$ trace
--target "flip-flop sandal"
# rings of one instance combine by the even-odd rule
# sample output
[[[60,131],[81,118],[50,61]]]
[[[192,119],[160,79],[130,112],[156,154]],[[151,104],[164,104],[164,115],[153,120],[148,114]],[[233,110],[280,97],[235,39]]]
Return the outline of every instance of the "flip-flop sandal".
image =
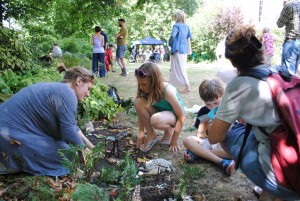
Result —
[[[157,137],[153,140],[152,141],[146,148],[144,148],[140,147],[140,151],[145,152],[146,152],[150,151],[155,144],[159,141],[159,138]]]
[[[194,154],[194,153],[187,149],[185,152],[186,152],[186,154],[190,155],[191,159],[189,159],[189,160],[185,158],[185,161],[188,163],[193,163],[196,159],[200,158]]]
[[[159,143],[163,145],[170,145],[170,141],[172,140],[168,139],[160,139],[160,142]]]

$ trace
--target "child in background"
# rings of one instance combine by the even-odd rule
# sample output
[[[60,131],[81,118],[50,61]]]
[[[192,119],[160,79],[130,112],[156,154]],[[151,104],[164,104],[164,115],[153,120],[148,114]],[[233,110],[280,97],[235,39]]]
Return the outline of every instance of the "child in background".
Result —
[[[179,96],[176,89],[171,84],[164,82],[163,77],[157,65],[151,62],[146,62],[137,69],[135,70],[135,74],[138,84],[137,96],[134,105],[138,116],[139,134],[136,147],[145,152],[149,151],[159,140],[161,144],[169,145],[171,151],[179,151],[178,138],[183,126],[185,119],[184,109],[182,101]],[[163,138],[159,139],[154,129],[163,130],[164,134]],[[145,128],[148,135],[145,138]]]
[[[53,60],[55,56],[56,57],[58,58],[58,62],[60,62],[62,55],[62,51],[60,47],[59,47],[57,43],[54,43],[53,46],[52,51],[49,55],[52,60]]]
[[[224,88],[223,84],[220,80],[216,79],[212,79],[210,80],[205,80],[200,84],[199,88],[199,92],[201,99],[205,102],[205,106],[204,106],[199,110],[196,121],[194,126],[198,129],[197,136],[191,136],[184,138],[183,143],[187,149],[184,154],[185,160],[188,162],[193,162],[196,158],[200,157],[207,160],[211,161],[221,166],[224,170],[226,174],[230,176],[235,165],[234,161],[230,159],[231,157],[221,148],[220,144],[211,145],[207,138],[207,131],[211,121],[200,117],[205,117],[202,115],[207,115],[210,111],[219,106],[224,92]],[[203,119],[201,123],[199,119]]]
[[[113,51],[114,47],[113,44],[110,44],[108,49],[106,50],[105,57],[105,61],[106,71],[109,72],[111,68],[112,72],[116,72],[113,68]]]
[[[272,35],[270,33],[270,29],[266,27],[262,30],[263,35],[261,36],[260,40],[262,43],[264,47],[265,63],[271,65],[272,65],[272,60],[274,53],[274,39]]]

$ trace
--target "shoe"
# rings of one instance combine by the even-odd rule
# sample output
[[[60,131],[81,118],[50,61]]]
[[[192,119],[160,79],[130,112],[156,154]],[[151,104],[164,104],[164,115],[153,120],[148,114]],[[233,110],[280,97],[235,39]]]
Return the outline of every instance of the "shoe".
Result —
[[[193,153],[193,152],[188,149],[187,149],[184,154],[184,158],[187,163],[192,163],[196,160],[200,158],[199,157]],[[191,158],[189,159],[186,158],[187,155],[190,155]]]
[[[235,166],[235,164],[234,160],[223,159],[220,163],[220,165],[223,169],[226,175],[231,176],[232,174],[232,172]]]
[[[159,141],[159,139],[157,136],[155,139],[151,141],[151,142],[147,147],[145,144],[141,145],[140,149],[142,152],[146,152],[150,151],[155,144]]]

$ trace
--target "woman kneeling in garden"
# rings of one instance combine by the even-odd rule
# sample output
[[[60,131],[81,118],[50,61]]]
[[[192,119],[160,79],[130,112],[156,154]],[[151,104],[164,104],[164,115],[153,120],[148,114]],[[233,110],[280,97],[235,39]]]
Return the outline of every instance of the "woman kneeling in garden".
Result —
[[[89,149],[94,147],[80,130],[76,124],[77,108],[78,102],[89,96],[89,91],[93,84],[93,76],[87,69],[78,67],[67,70],[65,73],[63,83],[42,83],[34,84],[21,90],[5,102],[0,107],[0,174],[3,174],[22,171],[36,175],[40,175],[61,176],[69,173],[69,170],[63,167],[59,153],[59,149],[70,149],[69,143],[76,145],[87,145]],[[60,69],[61,72],[67,69]]]
[[[149,151],[159,140],[161,144],[170,145],[170,150],[174,151],[178,151],[179,149],[177,141],[183,125],[185,118],[182,100],[180,98],[175,88],[167,82],[164,82],[162,75],[157,65],[151,62],[147,62],[134,71],[137,79],[138,85],[137,97],[135,101],[135,108],[138,116],[139,134],[137,144],[137,148],[144,152]],[[160,141],[154,129],[164,130],[164,135]],[[145,137],[145,128],[147,133],[147,137]]]

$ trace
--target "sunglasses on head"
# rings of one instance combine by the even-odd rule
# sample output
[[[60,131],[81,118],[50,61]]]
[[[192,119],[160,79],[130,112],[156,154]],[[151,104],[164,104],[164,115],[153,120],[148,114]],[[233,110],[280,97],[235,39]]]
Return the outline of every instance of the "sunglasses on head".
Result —
[[[143,78],[149,76],[149,75],[142,70],[140,70],[136,69],[135,72],[135,76],[142,77]]]

